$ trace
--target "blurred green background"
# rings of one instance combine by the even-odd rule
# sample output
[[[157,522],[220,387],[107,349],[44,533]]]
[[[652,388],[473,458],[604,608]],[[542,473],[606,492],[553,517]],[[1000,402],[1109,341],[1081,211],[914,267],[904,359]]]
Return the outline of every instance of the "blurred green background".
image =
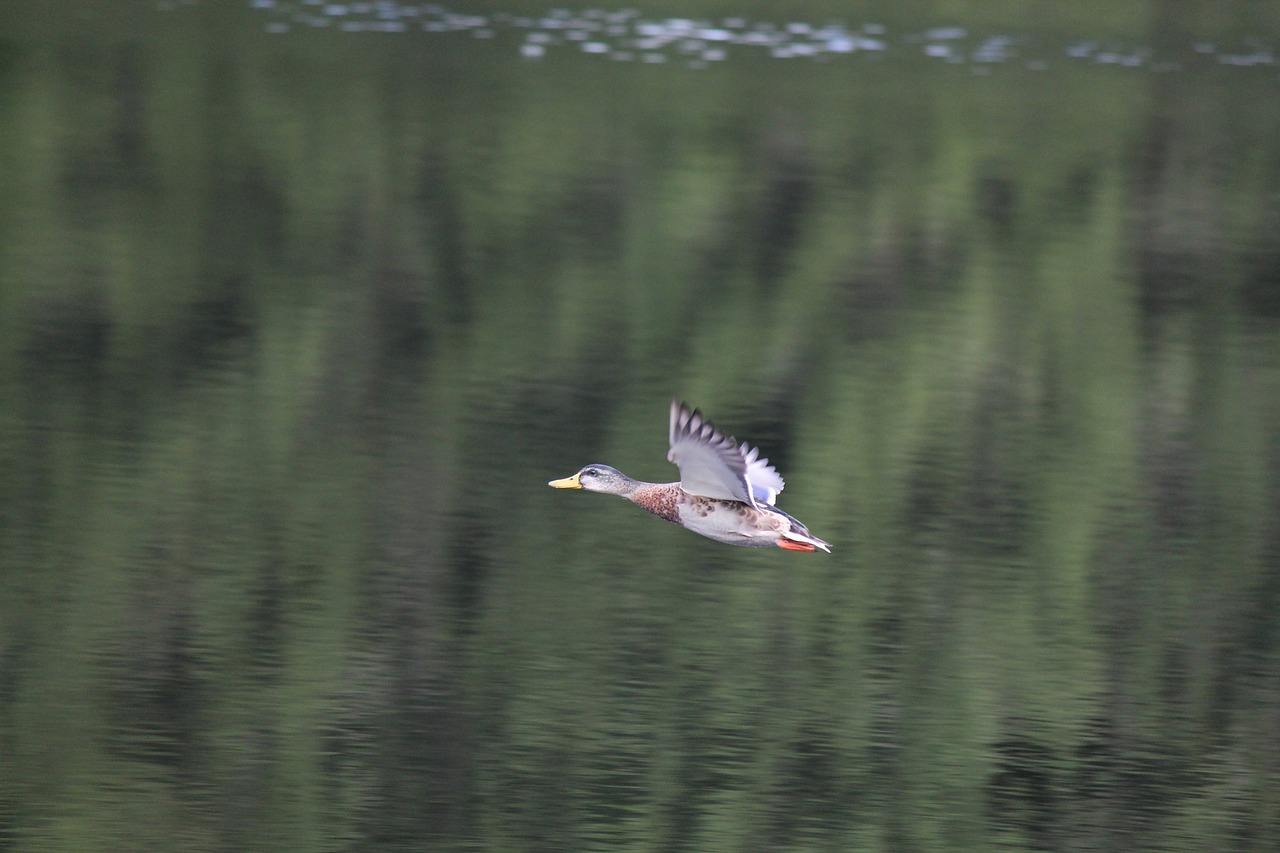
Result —
[[[1275,850],[1280,842],[1280,102],[1272,50],[1280,15],[1266,3],[641,3],[599,54],[542,21],[550,7],[480,5],[455,27],[437,6],[176,2],[11,4],[0,27],[0,850]],[[673,394],[700,406],[727,431],[761,446],[790,484],[778,502],[834,546],[831,556],[729,548],[661,523],[612,498],[548,490],[546,481],[598,460],[645,480],[669,480],[665,418]],[[863,49],[780,58],[762,45],[634,45],[638,24],[671,15],[745,31],[766,20],[794,46],[822,26],[870,40]]]

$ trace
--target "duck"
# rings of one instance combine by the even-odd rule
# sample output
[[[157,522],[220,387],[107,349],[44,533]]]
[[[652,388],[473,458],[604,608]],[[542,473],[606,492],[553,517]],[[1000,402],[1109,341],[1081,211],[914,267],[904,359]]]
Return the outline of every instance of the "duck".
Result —
[[[830,544],[812,535],[804,524],[774,505],[778,494],[784,489],[784,480],[758,449],[724,434],[698,410],[674,398],[670,407],[668,460],[677,466],[681,478],[678,482],[654,483],[635,480],[610,466],[597,463],[588,464],[570,477],[548,481],[555,489],[577,489],[620,496],[660,518],[718,542],[745,547],[777,547],[789,551],[830,553]]]

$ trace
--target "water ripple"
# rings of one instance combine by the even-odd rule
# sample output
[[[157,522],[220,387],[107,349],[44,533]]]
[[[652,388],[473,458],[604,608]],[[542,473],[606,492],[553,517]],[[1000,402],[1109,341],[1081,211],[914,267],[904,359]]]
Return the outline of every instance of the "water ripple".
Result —
[[[251,9],[266,16],[265,30],[280,35],[335,25],[341,32],[459,34],[499,41],[527,60],[538,61],[560,50],[617,60],[659,63],[675,58],[694,68],[749,55],[788,60],[827,61],[834,57],[880,58],[897,51],[952,63],[980,66],[1008,65],[1043,71],[1058,63],[1084,63],[1161,72],[1181,70],[1196,58],[1224,66],[1239,68],[1270,68],[1276,64],[1274,49],[1257,38],[1244,39],[1238,46],[1224,47],[1201,41],[1186,45],[1184,57],[1156,57],[1153,47],[1136,43],[1112,43],[1082,35],[1056,40],[1037,40],[1021,33],[980,33],[948,23],[895,33],[879,22],[864,23],[753,20],[739,16],[714,20],[678,17],[648,18],[636,10],[552,9],[539,15],[512,12],[476,13],[435,4],[400,3],[392,1],[338,3],[327,0],[248,0]],[[157,8],[174,9],[170,1]]]

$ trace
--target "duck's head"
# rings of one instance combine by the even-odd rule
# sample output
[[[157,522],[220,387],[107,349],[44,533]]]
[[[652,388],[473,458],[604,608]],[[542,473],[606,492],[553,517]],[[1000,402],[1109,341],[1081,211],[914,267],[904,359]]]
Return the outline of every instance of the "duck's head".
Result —
[[[636,485],[635,481],[613,468],[603,464],[589,464],[570,477],[549,482],[550,486],[560,489],[580,489],[618,495],[624,495],[633,491]]]

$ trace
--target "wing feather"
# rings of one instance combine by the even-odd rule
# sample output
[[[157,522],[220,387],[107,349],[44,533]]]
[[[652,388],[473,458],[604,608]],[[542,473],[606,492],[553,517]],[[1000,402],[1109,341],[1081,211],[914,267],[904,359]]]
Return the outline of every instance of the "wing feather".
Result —
[[[768,459],[759,457],[759,448],[752,448],[744,443],[740,448],[747,465],[746,476],[757,502],[773,506],[777,496],[785,487],[785,482],[773,466],[769,464]]]
[[[782,478],[766,459],[759,458],[759,449],[737,444],[733,438],[722,433],[697,410],[673,398],[671,405],[668,458],[679,467],[681,487],[688,493],[712,498],[738,501],[755,506],[772,504],[784,485]]]

